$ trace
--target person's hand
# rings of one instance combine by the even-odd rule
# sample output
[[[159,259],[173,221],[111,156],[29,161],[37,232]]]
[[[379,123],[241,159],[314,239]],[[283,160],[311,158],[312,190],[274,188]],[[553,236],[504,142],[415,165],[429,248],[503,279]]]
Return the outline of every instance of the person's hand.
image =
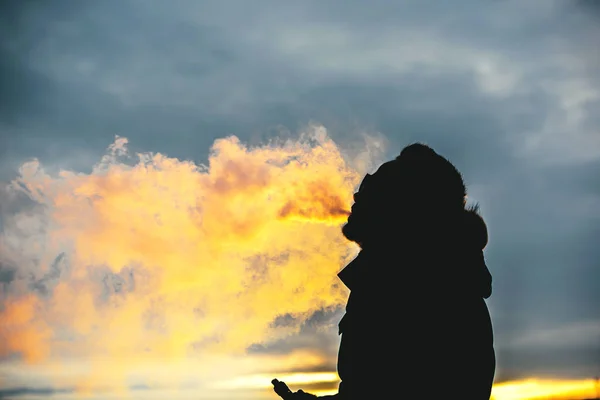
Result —
[[[293,393],[292,399],[295,400],[312,400],[317,399],[317,396],[313,394],[305,392],[301,389]]]
[[[310,400],[317,399],[317,396],[313,394],[305,392],[301,389],[295,392],[293,392],[289,389],[285,383],[276,379],[272,379],[272,383],[274,387],[274,391],[281,397],[285,400]]]

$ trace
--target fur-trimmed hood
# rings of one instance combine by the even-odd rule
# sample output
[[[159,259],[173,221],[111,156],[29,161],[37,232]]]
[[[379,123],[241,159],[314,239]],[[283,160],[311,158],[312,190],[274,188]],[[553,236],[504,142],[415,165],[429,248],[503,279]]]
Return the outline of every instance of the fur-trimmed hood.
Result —
[[[394,284],[399,276],[401,280],[408,280],[413,289],[421,291],[427,287],[427,292],[434,295],[451,292],[458,292],[462,294],[472,294],[488,299],[492,292],[492,277],[484,258],[483,251],[488,241],[487,225],[476,209],[464,210],[461,217],[453,220],[456,226],[451,226],[447,229],[441,228],[441,232],[433,232],[431,236],[438,238],[424,246],[400,241],[393,248],[363,249],[337,276],[351,290],[373,283],[374,287]]]

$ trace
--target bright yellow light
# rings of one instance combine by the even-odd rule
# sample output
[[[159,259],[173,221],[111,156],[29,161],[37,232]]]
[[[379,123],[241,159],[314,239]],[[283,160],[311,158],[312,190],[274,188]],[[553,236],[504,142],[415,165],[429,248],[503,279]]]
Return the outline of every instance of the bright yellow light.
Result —
[[[522,400],[545,399],[567,399],[574,400],[595,398],[597,395],[597,389],[595,380],[591,379],[585,380],[554,380],[528,379],[523,381],[507,382],[494,385],[492,392],[492,398],[495,400]]]
[[[306,385],[318,383],[330,383],[337,382],[339,379],[337,373],[333,372],[316,372],[312,373],[267,374],[256,374],[248,376],[244,376],[216,383],[214,388],[231,389],[250,389],[267,388],[272,387],[271,380],[275,377],[289,385]]]
[[[338,391],[337,389],[332,389],[328,390],[316,390],[309,392],[313,394],[314,394],[318,396],[327,396],[334,395],[339,392]]]

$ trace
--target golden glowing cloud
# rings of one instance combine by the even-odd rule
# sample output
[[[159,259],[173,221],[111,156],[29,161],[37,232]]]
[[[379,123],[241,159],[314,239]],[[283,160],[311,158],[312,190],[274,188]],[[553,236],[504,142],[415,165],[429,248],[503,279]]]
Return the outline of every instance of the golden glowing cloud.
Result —
[[[40,311],[40,301],[33,295],[28,295],[18,298],[8,298],[3,305],[3,309],[0,313],[0,356],[5,356],[15,351],[21,353],[26,361],[33,363],[42,360],[48,355],[49,351],[48,340],[51,333],[47,325],[40,321],[37,316]]]
[[[300,322],[316,310],[341,305],[347,296],[335,275],[356,250],[340,234],[340,225],[345,221],[354,189],[364,171],[357,170],[321,127],[295,140],[250,148],[234,137],[216,140],[206,166],[157,154],[138,154],[132,163],[126,139],[118,137],[90,174],[62,171],[57,175],[48,174],[36,160],[22,165],[20,177],[8,187],[13,192],[25,192],[37,205],[7,217],[1,243],[4,263],[18,267],[15,281],[10,284],[3,299],[0,331],[2,356],[18,352],[34,363],[48,357],[58,360],[89,360],[88,372],[93,382],[102,380],[106,368],[126,374],[131,365],[152,359],[171,360],[215,354],[241,354],[250,344],[271,340],[297,331]],[[297,318],[297,323],[280,327],[272,324],[277,317],[288,314]],[[357,160],[365,161],[364,153]]]

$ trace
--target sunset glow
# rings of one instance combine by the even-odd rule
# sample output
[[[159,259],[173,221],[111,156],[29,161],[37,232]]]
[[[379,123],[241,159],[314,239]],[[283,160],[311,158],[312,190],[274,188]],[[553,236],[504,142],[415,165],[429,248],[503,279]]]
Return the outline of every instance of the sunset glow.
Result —
[[[106,382],[107,373],[113,385],[125,387],[128,373],[154,359],[166,364],[196,357],[242,355],[249,345],[271,341],[297,332],[303,321],[315,311],[331,309],[344,303],[347,294],[335,275],[357,250],[342,237],[339,227],[345,221],[361,172],[351,164],[354,157],[364,160],[365,154],[343,154],[323,128],[316,127],[296,140],[249,148],[233,136],[215,141],[206,167],[158,154],[138,154],[135,158],[127,151],[127,139],[118,137],[90,174],[63,171],[52,176],[35,160],[21,166],[21,176],[9,187],[13,197],[27,195],[34,202],[29,210],[17,214],[7,221],[1,240],[3,263],[19,266],[0,312],[0,355],[20,354],[29,363],[66,360],[85,360],[87,365],[77,384],[83,388]],[[286,315],[292,318],[285,325],[272,325],[276,318]],[[31,281],[40,289],[31,293]]]
[[[597,382],[593,379],[583,380],[556,380],[528,379],[526,380],[511,382],[507,382],[495,385],[492,392],[492,399],[497,400],[517,400],[550,399],[569,399],[573,400],[597,398],[598,394]]]

